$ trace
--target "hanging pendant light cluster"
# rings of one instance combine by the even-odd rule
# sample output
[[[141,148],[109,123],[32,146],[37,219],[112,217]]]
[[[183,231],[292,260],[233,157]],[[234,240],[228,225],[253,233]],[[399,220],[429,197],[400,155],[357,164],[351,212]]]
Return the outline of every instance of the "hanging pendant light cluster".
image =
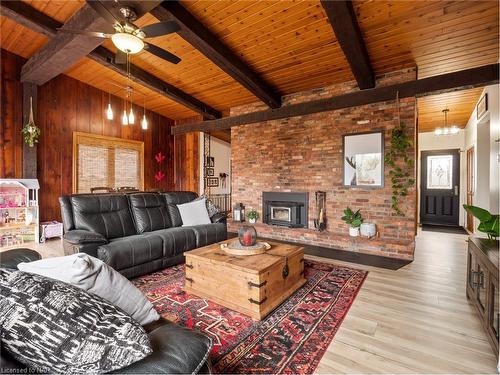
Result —
[[[122,119],[122,125],[126,126],[130,124],[132,126],[135,122],[135,116],[133,110],[132,102],[131,99],[133,90],[132,87],[128,86],[125,89],[126,92],[124,102],[124,109]],[[130,109],[127,115],[127,103],[129,104],[130,108]]]
[[[127,77],[129,85],[125,87],[123,87],[114,83],[110,82],[112,85],[120,87],[120,89],[125,90],[125,95],[123,101],[123,113],[121,117],[121,121],[123,126],[133,125],[135,122],[135,115],[133,110],[133,106],[131,98],[134,91],[131,85],[130,68],[129,54],[127,52],[127,61],[126,65],[127,69]],[[111,94],[112,93],[108,92],[108,104],[106,112],[106,116],[108,120],[113,120],[114,116],[111,104]],[[148,122],[146,117],[145,106],[145,95],[143,94],[143,117],[141,121],[141,127],[144,131],[148,129]]]
[[[445,135],[454,135],[459,133],[459,129],[458,127],[454,125],[450,127],[449,125],[448,127],[448,112],[451,111],[447,108],[441,111],[444,113],[444,126],[442,127],[436,128],[434,132],[436,136]]]
[[[111,95],[109,91],[108,93],[108,106],[106,112],[106,116],[108,120],[113,120],[114,116],[111,105]]]

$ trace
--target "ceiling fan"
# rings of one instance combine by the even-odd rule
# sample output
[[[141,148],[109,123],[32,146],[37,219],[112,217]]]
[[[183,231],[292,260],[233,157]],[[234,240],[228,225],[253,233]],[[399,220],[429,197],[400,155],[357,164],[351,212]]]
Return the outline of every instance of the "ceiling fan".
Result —
[[[128,54],[135,54],[144,50],[169,62],[175,64],[179,63],[181,59],[175,55],[159,47],[145,41],[144,39],[170,34],[176,32],[181,29],[175,21],[164,21],[138,28],[133,22],[139,17],[136,11],[132,6],[120,4],[117,0],[113,1],[87,0],[87,2],[97,13],[112,25],[106,32],[100,32],[59,28],[60,32],[74,33],[107,39],[111,39],[118,50],[115,56],[115,63],[120,64],[126,64]]]

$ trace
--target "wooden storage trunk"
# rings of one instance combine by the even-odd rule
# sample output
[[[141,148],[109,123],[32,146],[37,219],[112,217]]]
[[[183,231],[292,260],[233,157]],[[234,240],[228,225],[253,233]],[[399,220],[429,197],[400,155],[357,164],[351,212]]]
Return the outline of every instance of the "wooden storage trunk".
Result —
[[[304,267],[303,248],[298,246],[275,243],[270,243],[273,247],[264,254],[248,256],[229,256],[220,248],[220,244],[216,244],[186,252],[186,279],[185,290],[190,293],[213,301],[229,308],[250,316],[260,321],[305,283],[303,272]]]

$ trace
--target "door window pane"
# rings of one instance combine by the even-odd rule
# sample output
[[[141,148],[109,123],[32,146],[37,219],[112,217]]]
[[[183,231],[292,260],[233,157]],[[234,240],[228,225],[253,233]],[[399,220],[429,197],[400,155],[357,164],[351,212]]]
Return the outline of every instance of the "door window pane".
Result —
[[[437,155],[433,156],[427,156],[427,189],[452,189],[453,173],[453,159],[452,155]]]

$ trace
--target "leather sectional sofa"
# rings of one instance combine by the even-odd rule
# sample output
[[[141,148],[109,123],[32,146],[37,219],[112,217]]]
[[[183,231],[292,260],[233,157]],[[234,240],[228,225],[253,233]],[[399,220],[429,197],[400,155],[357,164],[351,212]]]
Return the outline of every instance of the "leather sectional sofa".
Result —
[[[211,374],[211,368],[208,355],[212,346],[211,340],[203,334],[180,326],[168,321],[164,317],[143,327],[148,334],[154,352],[147,357],[124,368],[114,372],[120,374],[190,374],[194,373]],[[15,269],[20,262],[28,262],[40,259],[40,255],[36,251],[25,249],[13,249],[5,252],[0,259],[0,267]],[[0,345],[0,373],[21,374],[37,373],[34,369],[30,369],[18,361]]]
[[[195,199],[198,194],[191,192],[141,193],[126,194],[84,194],[65,196],[59,198],[65,232],[63,241],[65,253],[85,252],[102,260],[127,277],[132,278],[184,262],[183,252],[227,239],[226,217],[222,214],[213,215],[211,224],[183,227],[179,211],[176,205],[186,203]]]

